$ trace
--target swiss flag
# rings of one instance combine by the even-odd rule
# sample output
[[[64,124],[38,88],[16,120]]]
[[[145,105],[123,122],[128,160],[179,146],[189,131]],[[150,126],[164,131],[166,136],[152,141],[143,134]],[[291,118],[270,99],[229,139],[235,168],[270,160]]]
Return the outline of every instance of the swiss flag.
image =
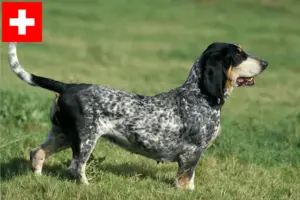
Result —
[[[42,42],[42,2],[2,2],[2,42]]]

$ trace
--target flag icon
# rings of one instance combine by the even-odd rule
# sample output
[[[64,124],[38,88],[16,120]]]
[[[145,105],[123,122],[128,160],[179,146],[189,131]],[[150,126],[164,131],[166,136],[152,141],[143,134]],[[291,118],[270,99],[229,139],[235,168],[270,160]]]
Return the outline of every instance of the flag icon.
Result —
[[[2,2],[2,42],[42,42],[42,2]]]

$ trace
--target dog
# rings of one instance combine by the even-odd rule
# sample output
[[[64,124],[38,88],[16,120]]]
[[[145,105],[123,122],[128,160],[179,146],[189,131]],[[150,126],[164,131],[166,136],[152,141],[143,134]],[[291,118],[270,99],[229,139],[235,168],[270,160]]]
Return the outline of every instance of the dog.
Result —
[[[221,109],[235,87],[255,85],[255,77],[263,72],[268,67],[268,62],[245,52],[238,44],[216,42],[209,45],[194,63],[185,82],[180,87],[152,96],[145,96],[107,87],[90,84],[69,84],[34,75],[24,70],[18,60],[16,47],[18,43],[9,43],[8,50],[9,63],[12,70],[20,79],[33,86],[38,86],[56,93],[56,97],[52,104],[50,113],[51,127],[45,142],[30,152],[30,158],[33,171],[37,174],[41,174],[44,161],[52,154],[68,148],[72,149],[73,157],[68,170],[71,175],[85,184],[89,184],[86,175],[86,164],[99,138],[104,137],[128,151],[150,158],[158,162],[177,162],[179,167],[175,182],[176,188],[194,190],[195,169],[201,156],[220,133],[220,117]]]

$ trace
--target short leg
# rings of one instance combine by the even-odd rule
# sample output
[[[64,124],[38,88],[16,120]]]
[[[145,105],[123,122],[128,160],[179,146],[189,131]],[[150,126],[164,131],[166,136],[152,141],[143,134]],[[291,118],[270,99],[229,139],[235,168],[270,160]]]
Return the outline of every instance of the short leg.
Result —
[[[45,142],[38,147],[34,148],[30,153],[30,157],[32,168],[32,170],[36,173],[34,174],[40,175],[42,171],[43,165],[45,161],[50,155],[54,153],[68,148],[70,145],[66,138],[64,134],[58,126],[52,125],[52,126],[48,134],[48,137]]]
[[[75,146],[72,147],[73,154],[73,158],[69,167],[68,170],[70,174],[71,175],[75,178],[78,178],[82,184],[88,184],[88,182],[85,171],[87,162],[95,146],[97,141],[97,137],[91,137],[93,138],[82,140],[80,141],[83,141],[79,144],[79,148],[78,148]]]
[[[187,153],[179,156],[178,164],[179,168],[176,180],[176,187],[180,189],[185,189],[194,190],[195,186],[194,185],[195,169],[196,167],[201,154],[202,153],[196,152],[198,153]]]

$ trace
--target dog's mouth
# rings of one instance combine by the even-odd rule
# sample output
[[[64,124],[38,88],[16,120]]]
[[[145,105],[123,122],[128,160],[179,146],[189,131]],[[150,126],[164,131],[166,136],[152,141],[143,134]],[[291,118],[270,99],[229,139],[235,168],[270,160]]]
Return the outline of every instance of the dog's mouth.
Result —
[[[255,85],[255,81],[254,77],[240,77],[238,78],[237,78],[236,82],[239,87],[242,86],[251,86]]]

